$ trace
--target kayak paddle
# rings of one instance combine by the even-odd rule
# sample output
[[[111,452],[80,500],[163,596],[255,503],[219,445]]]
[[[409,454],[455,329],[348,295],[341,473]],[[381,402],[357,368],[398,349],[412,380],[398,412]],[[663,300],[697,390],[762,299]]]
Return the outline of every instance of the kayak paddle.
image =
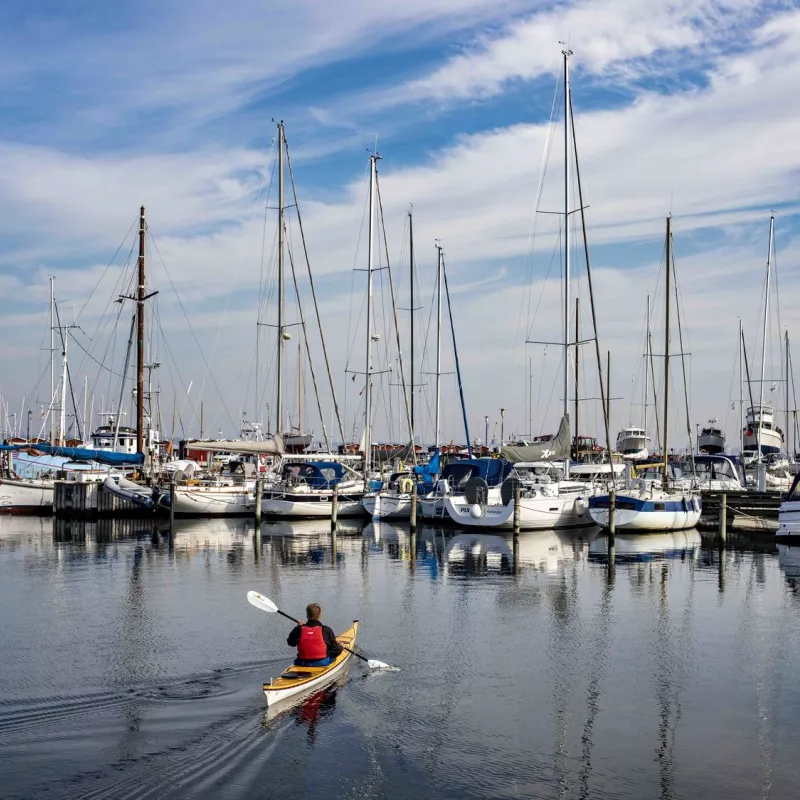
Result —
[[[270,599],[255,591],[249,591],[247,594],[248,601],[254,606],[260,610],[271,613],[277,613],[295,623],[300,624],[297,619],[279,609],[275,603]],[[371,669],[383,669],[397,671],[397,668],[378,660],[366,658],[353,650],[342,645],[339,645],[345,650],[368,664]]]

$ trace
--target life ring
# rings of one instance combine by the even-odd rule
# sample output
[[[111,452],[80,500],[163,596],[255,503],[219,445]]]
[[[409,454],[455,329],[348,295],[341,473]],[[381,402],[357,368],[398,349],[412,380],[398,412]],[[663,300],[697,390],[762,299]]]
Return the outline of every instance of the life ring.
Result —
[[[410,494],[413,489],[413,479],[406,477],[400,480],[399,485],[401,493],[406,493]]]

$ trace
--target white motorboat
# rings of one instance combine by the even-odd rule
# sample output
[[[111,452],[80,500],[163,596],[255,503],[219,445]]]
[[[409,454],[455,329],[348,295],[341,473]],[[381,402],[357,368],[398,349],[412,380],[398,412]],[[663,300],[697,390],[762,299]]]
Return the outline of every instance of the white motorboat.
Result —
[[[616,450],[627,459],[632,460],[640,460],[648,458],[648,443],[650,440],[643,428],[635,427],[629,427],[621,430],[618,434],[616,444]]]
[[[748,407],[744,432],[744,453],[756,455],[760,452],[762,456],[774,453],[781,453],[784,449],[784,437],[781,429],[774,423],[774,409],[770,406],[762,403],[762,405]]]

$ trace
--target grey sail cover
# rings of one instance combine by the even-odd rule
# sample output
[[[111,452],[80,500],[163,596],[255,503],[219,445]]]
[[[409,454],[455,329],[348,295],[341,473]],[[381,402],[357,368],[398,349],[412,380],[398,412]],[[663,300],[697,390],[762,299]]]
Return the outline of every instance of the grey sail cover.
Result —
[[[211,452],[224,452],[242,454],[267,455],[281,455],[285,452],[283,438],[278,435],[271,438],[251,441],[243,440],[201,440],[188,442],[187,446],[193,450],[203,450]]]
[[[512,463],[548,461],[562,460],[569,457],[571,448],[569,418],[566,414],[561,420],[557,435],[550,441],[524,446],[501,446],[500,451],[501,456]]]

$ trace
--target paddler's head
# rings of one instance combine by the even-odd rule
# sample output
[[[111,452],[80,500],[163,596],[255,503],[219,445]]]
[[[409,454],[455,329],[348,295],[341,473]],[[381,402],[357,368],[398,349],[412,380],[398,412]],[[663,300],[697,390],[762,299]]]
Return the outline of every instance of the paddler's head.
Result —
[[[316,603],[312,603],[307,606],[307,621],[317,621],[321,618],[322,609],[320,605]]]

